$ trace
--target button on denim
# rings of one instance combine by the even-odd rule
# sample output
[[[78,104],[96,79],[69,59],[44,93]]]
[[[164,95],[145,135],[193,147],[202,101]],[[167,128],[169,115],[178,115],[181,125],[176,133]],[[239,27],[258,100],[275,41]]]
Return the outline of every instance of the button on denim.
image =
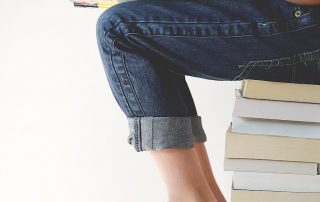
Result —
[[[114,97],[128,120],[129,132],[126,140],[137,152],[179,148],[192,148],[195,141],[205,142],[207,137],[202,125],[201,116],[199,116],[185,77],[189,76],[218,81],[237,81],[245,79],[251,79],[298,83],[320,84],[320,25],[320,6],[299,5],[280,0],[190,0],[137,0],[120,3],[106,10],[99,16],[96,26],[96,34],[98,47],[106,76]]]

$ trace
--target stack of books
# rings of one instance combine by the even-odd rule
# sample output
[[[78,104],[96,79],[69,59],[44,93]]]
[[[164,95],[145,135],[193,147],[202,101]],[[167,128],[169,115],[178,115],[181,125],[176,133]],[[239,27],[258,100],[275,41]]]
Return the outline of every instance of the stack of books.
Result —
[[[231,202],[320,202],[320,177],[319,173],[320,153],[320,85],[310,84],[276,82],[259,80],[243,80],[241,89],[235,89],[236,96],[234,110],[232,116],[232,121],[226,133],[226,146],[224,167],[226,171],[234,171],[233,176]]]

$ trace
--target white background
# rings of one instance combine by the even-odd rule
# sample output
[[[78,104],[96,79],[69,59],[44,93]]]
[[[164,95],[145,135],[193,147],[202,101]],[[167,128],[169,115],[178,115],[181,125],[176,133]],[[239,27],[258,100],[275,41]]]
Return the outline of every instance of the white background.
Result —
[[[108,85],[98,51],[95,35],[96,20],[103,10],[75,8],[66,0],[33,0],[2,1],[0,8],[0,154],[0,201],[7,202],[166,202],[165,187],[155,166],[146,152],[136,153],[132,147],[127,143],[128,129],[126,117],[117,105]],[[230,200],[231,172],[223,172],[224,140],[225,132],[230,123],[234,100],[234,89],[240,87],[240,82],[217,81],[186,77],[192,92],[208,138],[206,145],[217,180],[226,196]]]

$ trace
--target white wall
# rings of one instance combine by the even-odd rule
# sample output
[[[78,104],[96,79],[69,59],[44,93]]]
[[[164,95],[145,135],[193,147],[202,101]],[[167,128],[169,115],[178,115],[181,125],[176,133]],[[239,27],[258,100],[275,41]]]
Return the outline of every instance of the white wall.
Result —
[[[96,20],[103,10],[74,8],[68,0],[31,0],[25,1],[1,1],[0,12],[0,151],[0,201],[7,202],[151,202],[165,202],[166,197],[164,184],[161,180],[154,164],[146,153],[136,153],[126,141],[128,133],[127,120],[115,101],[109,88],[99,56],[95,35]],[[224,134],[231,120],[234,98],[234,89],[240,86],[240,82],[219,82],[187,77],[199,113],[202,117],[208,140],[206,144],[218,182],[229,199],[231,184],[231,172],[223,172]]]

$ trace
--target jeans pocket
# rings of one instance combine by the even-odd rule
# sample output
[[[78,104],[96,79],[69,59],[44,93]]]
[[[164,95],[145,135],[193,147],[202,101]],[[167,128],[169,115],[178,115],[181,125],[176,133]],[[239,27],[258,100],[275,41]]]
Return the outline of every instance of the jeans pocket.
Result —
[[[287,64],[279,66],[280,65],[272,65],[270,62],[270,65],[264,65],[258,62],[254,61],[250,61],[244,68],[242,72],[237,76],[236,80],[250,79],[261,80],[275,81],[282,82],[292,82],[293,80],[294,70],[294,66],[291,64]]]
[[[290,82],[313,83],[317,83],[319,79],[320,75],[319,67],[320,53],[320,49],[318,49],[313,51],[303,52],[287,57],[278,58],[266,60],[253,60],[242,66],[242,70],[233,80],[253,79],[262,80],[266,80],[284,82]]]

